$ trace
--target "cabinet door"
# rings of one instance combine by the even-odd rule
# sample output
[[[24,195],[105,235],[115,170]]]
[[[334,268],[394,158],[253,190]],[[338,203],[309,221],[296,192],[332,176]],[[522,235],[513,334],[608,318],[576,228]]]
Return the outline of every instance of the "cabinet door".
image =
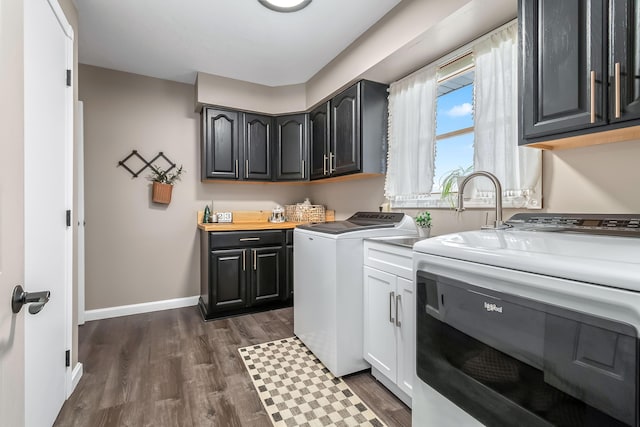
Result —
[[[246,286],[247,250],[237,249],[231,250],[216,250],[211,252],[210,265],[210,277],[209,310],[212,312],[222,311],[246,307],[247,303]]]
[[[243,114],[244,130],[244,157],[242,166],[244,179],[259,180],[271,180],[272,176],[271,165],[272,118],[268,116],[249,114]]]
[[[522,28],[520,34],[522,79],[519,93],[522,106],[523,139],[598,126],[605,124],[607,115],[606,100],[606,79],[604,30],[606,17],[604,0],[520,0],[520,16]]]
[[[202,179],[239,179],[239,116],[238,112],[205,108],[202,114],[203,120]]]
[[[413,281],[401,277],[397,277],[397,292],[396,299],[397,315],[401,323],[397,330],[397,384],[408,396],[412,397],[413,383],[415,372],[415,299],[414,285]]]
[[[309,134],[310,141],[309,141],[311,161],[310,178],[315,179],[322,178],[329,175],[329,138],[330,134],[329,109],[329,103],[328,102],[319,106],[310,113],[309,124],[310,129]]]
[[[277,301],[281,299],[282,295],[282,284],[285,278],[282,271],[283,264],[282,253],[282,247],[267,247],[263,248],[255,248],[251,249],[251,305],[258,305]]]
[[[305,180],[308,176],[308,165],[306,152],[307,142],[307,120],[308,116],[305,114],[298,114],[294,115],[282,116],[276,118],[276,136],[275,159],[274,161],[276,169],[275,179],[279,181],[282,180]]]
[[[293,272],[294,254],[293,245],[288,245],[286,248],[286,263],[287,267],[286,290],[286,294],[285,299],[293,298],[294,289]]]
[[[335,97],[330,101],[331,139],[330,160],[329,162],[332,175],[339,175],[361,171],[361,165],[360,116],[360,85],[356,84]]]
[[[610,87],[610,104],[609,116],[611,122],[616,122],[640,118],[640,0],[610,0],[610,56],[609,65]]]
[[[395,309],[396,287],[396,276],[366,266],[363,268],[364,274],[364,359],[395,383],[397,376],[396,339],[396,313]]]

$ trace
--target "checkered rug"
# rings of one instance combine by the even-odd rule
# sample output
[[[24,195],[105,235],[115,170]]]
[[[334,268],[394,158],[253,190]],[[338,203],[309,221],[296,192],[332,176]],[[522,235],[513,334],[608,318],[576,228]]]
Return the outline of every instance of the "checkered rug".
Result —
[[[368,426],[381,427],[385,426],[378,418],[347,385],[342,379],[334,377],[297,337],[284,339],[242,348],[239,351],[266,410],[275,426],[301,426],[305,427],[320,426]]]

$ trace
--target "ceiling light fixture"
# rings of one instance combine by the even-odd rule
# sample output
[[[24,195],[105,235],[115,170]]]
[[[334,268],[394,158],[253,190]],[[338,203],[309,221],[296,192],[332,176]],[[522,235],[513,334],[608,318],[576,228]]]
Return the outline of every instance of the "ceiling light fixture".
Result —
[[[279,12],[294,12],[300,10],[304,8],[310,4],[312,0],[258,0],[262,5],[271,10]]]

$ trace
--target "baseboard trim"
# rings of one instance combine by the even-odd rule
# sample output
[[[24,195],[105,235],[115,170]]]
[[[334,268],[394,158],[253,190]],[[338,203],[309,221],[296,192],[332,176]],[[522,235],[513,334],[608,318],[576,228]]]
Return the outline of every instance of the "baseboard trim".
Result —
[[[190,306],[196,306],[198,303],[199,296],[194,296],[190,297],[178,298],[173,299],[121,306],[90,310],[85,310],[85,321],[91,321],[130,315],[146,313]]]
[[[75,366],[72,371],[71,380],[71,388],[69,391],[67,398],[70,397],[76,388],[83,374],[83,367],[82,363],[77,362]]]

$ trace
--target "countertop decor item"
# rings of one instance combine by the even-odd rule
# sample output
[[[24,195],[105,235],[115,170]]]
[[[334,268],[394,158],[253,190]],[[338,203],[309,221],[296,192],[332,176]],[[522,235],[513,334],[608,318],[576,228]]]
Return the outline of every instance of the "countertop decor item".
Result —
[[[432,224],[432,219],[429,211],[425,211],[418,214],[415,218],[415,222],[418,228],[418,232],[421,237],[426,238],[430,237],[431,226]]]
[[[449,201],[451,208],[455,208],[455,204],[453,194],[457,192],[459,183],[465,176],[473,171],[473,165],[472,165],[465,168],[461,166],[457,168],[452,170],[446,175],[442,178],[441,185],[441,199],[445,199]]]
[[[285,205],[285,216],[288,221],[305,222],[303,223],[312,222],[326,222],[325,211],[325,207],[322,205],[315,205],[310,202],[309,198],[306,198],[304,202],[293,205]]]
[[[171,200],[173,184],[181,179],[181,175],[185,172],[182,165],[176,170],[170,173],[170,169],[165,170],[155,165],[150,165],[152,172],[148,177],[149,180],[153,182],[152,197],[153,202],[161,204],[169,204]]]
[[[269,219],[269,222],[276,223],[282,223],[286,221],[284,208],[283,208],[279,205],[277,205],[272,211],[272,213]]]

